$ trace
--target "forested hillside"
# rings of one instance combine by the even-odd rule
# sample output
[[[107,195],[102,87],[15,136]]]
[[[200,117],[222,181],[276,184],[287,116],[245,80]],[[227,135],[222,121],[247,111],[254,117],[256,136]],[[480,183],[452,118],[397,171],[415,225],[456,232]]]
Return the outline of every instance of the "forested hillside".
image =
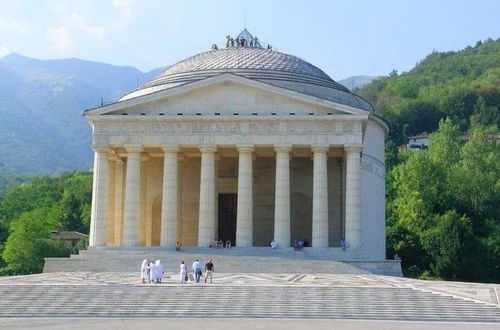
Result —
[[[463,50],[456,52],[433,52],[418,64],[414,69],[400,75],[394,72],[388,77],[380,78],[354,91],[368,100],[376,108],[376,113],[385,119],[391,127],[391,139],[398,145],[408,142],[406,137],[426,132],[430,133],[437,129],[440,119],[448,117],[464,132],[474,124],[489,125],[500,125],[500,38],[495,41],[490,39],[484,42],[478,42],[475,47],[467,47]]]
[[[374,105],[377,114],[386,120],[392,129],[386,145],[387,245],[388,259],[396,253],[402,258],[403,272],[408,276],[474,281],[489,281],[500,282],[500,144],[498,140],[500,117],[500,41],[487,40],[458,52],[432,53],[411,70],[400,75],[393,71],[389,77],[378,79],[356,91]],[[397,146],[407,143],[408,136],[431,132],[429,152],[398,152]]]
[[[100,63],[75,59],[49,60],[37,60],[14,54],[0,58],[0,139],[2,143],[0,150],[0,161],[8,168],[22,173],[45,174],[52,174],[70,170],[80,169],[87,170],[91,167],[92,157],[90,128],[81,115],[85,109],[97,107],[103,102],[111,102],[121,95],[136,88],[140,84],[158,74],[159,70],[143,73],[133,67],[121,67]]]

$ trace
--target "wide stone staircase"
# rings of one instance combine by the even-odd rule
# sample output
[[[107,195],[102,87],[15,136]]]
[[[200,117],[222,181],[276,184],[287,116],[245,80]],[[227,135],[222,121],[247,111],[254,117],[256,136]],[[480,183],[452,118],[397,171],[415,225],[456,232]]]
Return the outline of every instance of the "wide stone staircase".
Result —
[[[302,318],[427,321],[500,322],[500,305],[489,304],[389,283],[384,277],[360,275],[315,275],[272,276],[263,274],[257,276],[230,274],[216,274],[215,284],[193,283],[181,285],[177,283],[177,274],[171,273],[162,284],[138,284],[137,274],[104,273],[98,274],[78,272],[74,273],[57,273],[5,278],[0,281],[0,317],[102,317],[137,318],[162,317],[217,318]],[[308,276],[312,280],[306,284]]]
[[[399,261],[355,261],[341,262],[342,252],[330,249],[319,250],[306,249],[298,253],[292,249],[248,248],[215,249],[207,248],[183,248],[180,252],[157,248],[90,248],[68,258],[46,258],[44,272],[79,271],[108,272],[133,272],[138,270],[143,259],[148,258],[152,260],[161,260],[168,270],[177,269],[179,264],[182,260],[189,265],[196,259],[205,262],[212,258],[218,272],[231,273],[314,273],[337,274],[365,274],[369,273],[396,276],[401,276],[401,269]]]

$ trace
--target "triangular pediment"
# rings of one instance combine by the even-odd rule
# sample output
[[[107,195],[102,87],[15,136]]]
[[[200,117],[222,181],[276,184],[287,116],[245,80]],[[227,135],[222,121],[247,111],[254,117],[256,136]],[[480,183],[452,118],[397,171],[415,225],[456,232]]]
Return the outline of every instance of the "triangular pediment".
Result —
[[[367,116],[368,112],[294,91],[231,74],[226,73],[215,77],[145,95],[99,108],[87,111],[84,115],[133,115],[185,115],[190,116],[203,115],[239,115],[243,116],[254,115],[307,115],[311,114],[318,115],[330,114],[335,115],[360,115]]]

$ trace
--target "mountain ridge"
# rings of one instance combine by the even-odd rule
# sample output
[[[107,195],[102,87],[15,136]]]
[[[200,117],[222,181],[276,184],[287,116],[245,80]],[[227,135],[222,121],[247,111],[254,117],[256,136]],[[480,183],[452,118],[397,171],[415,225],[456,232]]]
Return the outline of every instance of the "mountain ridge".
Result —
[[[0,138],[3,142],[3,148],[0,148],[0,159],[8,167],[22,173],[45,174],[53,174],[76,169],[88,170],[92,165],[91,137],[90,128],[81,115],[84,110],[97,107],[106,102],[113,102],[121,96],[157,75],[164,69],[160,68],[146,72],[142,72],[130,66],[119,66],[103,63],[72,58],[66,59],[44,60],[35,59],[14,53],[0,58],[0,74],[3,78],[0,82]]]

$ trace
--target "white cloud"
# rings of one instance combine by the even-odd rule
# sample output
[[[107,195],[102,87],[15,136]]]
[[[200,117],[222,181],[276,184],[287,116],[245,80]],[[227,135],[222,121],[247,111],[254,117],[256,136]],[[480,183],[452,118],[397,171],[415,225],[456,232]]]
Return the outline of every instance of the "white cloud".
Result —
[[[2,57],[11,53],[11,51],[8,45],[6,44],[0,44],[0,57]]]
[[[14,33],[25,34],[29,33],[33,30],[33,26],[30,24],[26,22],[18,20],[13,20],[7,17],[0,17],[0,31],[6,31],[4,32]]]
[[[113,24],[115,28],[122,28],[126,26],[128,24],[132,17],[132,13],[131,8],[135,1],[136,0],[115,0],[113,1],[113,5],[118,11],[119,15],[119,19],[115,21],[114,22]]]
[[[44,32],[50,47],[55,50],[62,53],[66,53],[70,52],[73,48],[73,37],[69,29],[65,26],[61,26],[57,28],[49,28]]]
[[[100,38],[104,38],[106,28],[103,26],[95,26],[88,24],[85,18],[79,14],[77,13],[72,13],[70,17],[70,20],[72,24],[84,32],[92,36]]]

